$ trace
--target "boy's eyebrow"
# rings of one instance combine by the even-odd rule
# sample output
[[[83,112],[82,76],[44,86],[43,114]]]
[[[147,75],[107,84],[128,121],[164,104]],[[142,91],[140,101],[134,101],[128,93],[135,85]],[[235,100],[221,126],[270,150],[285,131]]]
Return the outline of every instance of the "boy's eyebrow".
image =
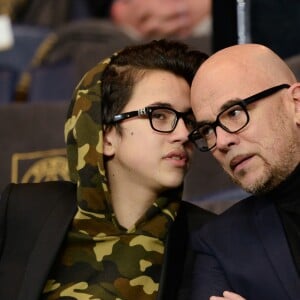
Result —
[[[147,106],[160,106],[172,108],[172,105],[170,103],[166,102],[162,102],[156,101],[158,102],[155,102]]]
[[[157,101],[159,102],[155,102],[147,106],[160,106],[168,108],[170,108],[174,109],[174,108],[170,103],[166,102],[161,102]],[[189,112],[193,113],[192,110],[191,106],[190,108],[187,109],[186,112],[191,113]]]

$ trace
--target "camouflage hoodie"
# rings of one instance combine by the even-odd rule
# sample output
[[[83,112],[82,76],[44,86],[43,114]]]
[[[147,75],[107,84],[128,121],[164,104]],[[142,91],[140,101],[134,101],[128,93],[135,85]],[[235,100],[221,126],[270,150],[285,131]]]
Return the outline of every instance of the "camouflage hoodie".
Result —
[[[77,191],[78,209],[62,247],[53,266],[43,293],[42,299],[98,299],[108,300],[119,299],[138,299],[145,300],[156,299],[158,292],[167,234],[170,227],[176,216],[179,205],[181,190],[173,190],[159,197],[140,220],[138,220],[133,228],[125,229],[119,224],[115,216],[111,205],[109,189],[105,172],[102,149],[103,137],[103,131],[101,119],[101,76],[110,59],[107,59],[90,70],[83,78],[76,89],[69,109],[68,116],[65,126],[65,133],[71,180],[77,184]]]

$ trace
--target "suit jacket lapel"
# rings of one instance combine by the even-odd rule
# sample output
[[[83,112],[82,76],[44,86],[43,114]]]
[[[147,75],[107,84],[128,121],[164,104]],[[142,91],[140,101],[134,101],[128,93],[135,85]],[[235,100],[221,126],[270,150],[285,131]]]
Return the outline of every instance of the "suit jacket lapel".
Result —
[[[45,220],[41,227],[39,234],[28,261],[27,268],[25,272],[23,283],[18,298],[20,300],[32,300],[39,299],[41,291],[42,290],[54,260],[67,231],[71,221],[76,211],[76,194],[72,193],[63,193],[56,202],[51,212]]]
[[[177,299],[177,297],[184,271],[184,266],[186,254],[186,249],[188,233],[188,228],[186,212],[183,205],[182,205],[176,218],[176,221],[172,225],[166,242],[165,251],[164,261],[162,269],[159,292],[157,299],[160,300],[173,299]]]
[[[278,214],[275,207],[272,203],[268,202],[263,199],[258,199],[257,204],[257,208],[256,223],[259,236],[272,264],[275,271],[287,293],[290,299],[299,299],[300,292],[299,277],[293,261],[286,237]]]

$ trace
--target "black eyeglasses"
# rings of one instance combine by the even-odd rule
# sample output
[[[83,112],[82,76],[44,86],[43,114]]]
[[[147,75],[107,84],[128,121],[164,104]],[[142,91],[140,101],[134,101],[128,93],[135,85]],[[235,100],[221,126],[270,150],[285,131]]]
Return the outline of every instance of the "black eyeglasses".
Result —
[[[212,123],[204,123],[200,124],[189,134],[189,138],[201,152],[205,152],[210,150],[216,146],[217,139],[216,128],[218,125],[227,132],[231,133],[235,133],[239,131],[245,127],[249,122],[249,114],[247,110],[247,105],[261,99],[268,97],[285,88],[289,88],[291,86],[287,84],[281,84],[265,90],[240,101],[231,105],[219,113],[216,118],[216,121]]]
[[[172,108],[160,106],[150,106],[138,110],[114,115],[112,123],[117,123],[129,118],[138,117],[146,117],[149,119],[151,128],[158,132],[166,133],[170,133],[175,130],[179,119],[182,118],[188,131],[194,130],[196,124],[194,116],[191,110],[187,112],[179,112]]]

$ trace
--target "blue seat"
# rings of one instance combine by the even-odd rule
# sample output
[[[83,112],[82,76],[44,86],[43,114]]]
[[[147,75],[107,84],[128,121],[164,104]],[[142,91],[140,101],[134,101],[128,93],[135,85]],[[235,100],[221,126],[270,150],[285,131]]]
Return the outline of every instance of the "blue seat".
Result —
[[[233,183],[229,176],[225,172],[210,152],[202,153],[199,151],[195,151],[193,158],[191,162],[191,167],[185,178],[183,199],[214,212],[218,214],[225,210],[235,203],[249,195],[245,192],[237,185]]]
[[[68,100],[52,103],[53,102],[34,103],[12,103],[0,105],[0,134],[1,148],[0,163],[1,167],[0,186],[0,192],[3,190],[4,186],[10,182],[33,182],[33,180],[40,181],[40,179],[51,178],[54,180],[52,176],[63,177],[58,174],[66,174],[65,169],[61,170],[65,165],[61,158],[65,157],[65,146],[63,132],[64,124],[69,104]],[[57,164],[52,159],[58,157]],[[51,158],[51,161],[47,160]]]
[[[30,62],[37,48],[50,31],[48,28],[34,26],[24,25],[13,25],[14,42],[14,46],[10,49],[0,52],[0,66],[8,67],[14,69],[19,72],[24,70]]]
[[[19,79],[20,75],[27,67],[30,63],[38,47],[42,41],[50,31],[50,30],[46,28],[33,26],[23,25],[13,25],[14,42],[14,46],[7,50],[0,52],[0,71],[1,75],[0,86],[0,103],[5,102],[10,102],[15,100],[14,97],[15,92],[14,91],[16,83]]]
[[[93,66],[105,57],[109,56],[115,51],[119,50],[119,44],[129,40],[122,32],[118,34],[119,39],[112,38],[110,31],[115,31],[113,26],[99,20],[82,20],[80,21],[72,22],[61,28],[52,32],[42,41],[26,69],[21,76],[17,86],[17,100],[25,102],[40,101],[52,101],[69,100],[76,85],[83,75]]]
[[[14,96],[16,80],[16,73],[13,69],[5,68],[1,68],[0,66],[0,104],[7,103],[11,102],[11,100]]]
[[[27,101],[32,102],[43,102],[48,101],[52,102],[59,101],[70,101],[73,92],[76,86],[77,82],[75,65],[70,61],[63,61],[47,66],[42,66],[36,69],[33,69],[31,73],[32,82],[29,88]]]

